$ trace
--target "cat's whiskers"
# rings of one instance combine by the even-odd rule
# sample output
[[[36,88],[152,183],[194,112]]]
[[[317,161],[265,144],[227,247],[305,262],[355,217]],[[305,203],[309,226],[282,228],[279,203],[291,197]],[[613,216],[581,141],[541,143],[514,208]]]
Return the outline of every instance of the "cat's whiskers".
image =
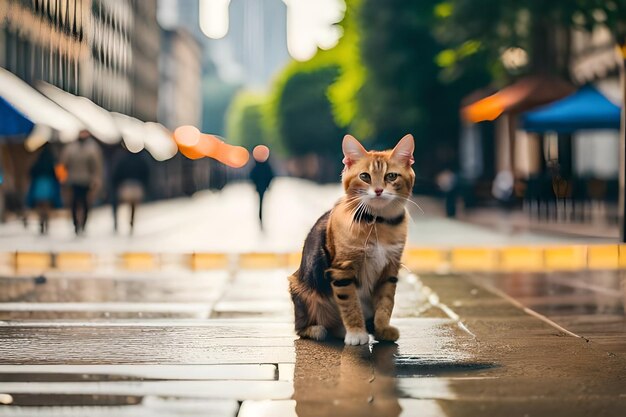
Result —
[[[372,232],[376,227],[376,222],[372,223],[370,230],[365,240],[364,247],[363,245],[364,260],[367,259],[367,245]]]
[[[350,234],[355,223],[357,223],[357,217],[360,213],[360,211],[364,206],[365,202],[360,198],[359,197],[359,202],[355,209],[350,212],[350,220],[351,218],[349,229]]]
[[[414,201],[409,198],[403,197],[399,195],[395,194],[391,194],[397,199],[402,200],[410,203],[414,205],[419,209],[423,216],[425,213],[421,207]]]

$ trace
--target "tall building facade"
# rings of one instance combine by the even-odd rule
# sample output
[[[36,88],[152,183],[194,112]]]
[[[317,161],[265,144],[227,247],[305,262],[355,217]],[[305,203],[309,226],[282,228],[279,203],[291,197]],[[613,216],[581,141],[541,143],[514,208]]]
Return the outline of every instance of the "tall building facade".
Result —
[[[157,21],[157,0],[132,0],[134,22],[130,38],[131,42],[132,60],[131,74],[132,100],[131,115],[145,121],[152,121],[157,120],[158,112],[158,100],[160,77],[159,67],[160,63],[161,29]]]
[[[184,28],[201,43],[205,60],[212,61],[217,68],[218,74],[223,80],[253,88],[262,88],[267,86],[275,73],[289,61],[287,45],[287,5],[281,0],[230,0],[228,7],[229,30],[226,36],[220,39],[211,39],[202,33],[199,22],[199,6],[201,1],[212,1],[210,0],[159,0],[159,22],[164,28],[172,30]]]
[[[261,88],[268,84],[275,73],[283,67],[289,60],[287,45],[287,5],[281,0],[232,0],[229,9],[230,29],[223,41],[210,41],[214,42],[226,42],[240,69],[241,81],[244,85],[255,88]]]
[[[160,77],[160,90],[158,116],[158,120],[172,131],[182,125],[201,126],[202,98],[202,52],[201,47],[195,38],[184,28],[174,30],[163,30],[161,36]],[[209,172],[207,160],[192,161],[180,154],[163,164],[163,170],[157,174],[156,180],[160,188],[166,190],[171,196],[178,195],[182,193],[190,195],[196,191],[207,186]],[[199,177],[196,171],[200,172]]]
[[[160,67],[161,99],[159,103],[159,121],[169,128],[174,129],[181,125],[190,125],[199,126],[201,121],[202,95],[201,80],[202,74],[201,47],[192,35],[182,28],[175,30],[163,30],[161,35],[162,49]]]
[[[146,120],[153,120],[156,116],[156,98],[158,87],[158,28],[156,20],[156,0],[3,0],[0,4],[0,59],[0,65],[30,83],[39,80],[45,81],[68,92],[87,97],[108,110],[139,116]]]

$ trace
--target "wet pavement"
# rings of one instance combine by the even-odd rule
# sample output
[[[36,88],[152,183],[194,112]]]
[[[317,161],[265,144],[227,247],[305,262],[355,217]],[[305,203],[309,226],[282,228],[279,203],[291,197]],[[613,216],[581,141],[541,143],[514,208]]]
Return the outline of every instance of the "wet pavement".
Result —
[[[287,416],[472,416],[476,415],[537,416],[626,416],[626,331],[624,318],[625,282],[619,272],[595,272],[550,274],[448,275],[417,275],[406,273],[401,277],[393,323],[402,331],[398,344],[373,343],[368,346],[345,347],[339,342],[318,343],[294,337],[286,277],[290,271],[282,269],[193,272],[175,269],[149,273],[113,272],[88,274],[52,272],[42,276],[0,276],[0,415],[39,416]]]

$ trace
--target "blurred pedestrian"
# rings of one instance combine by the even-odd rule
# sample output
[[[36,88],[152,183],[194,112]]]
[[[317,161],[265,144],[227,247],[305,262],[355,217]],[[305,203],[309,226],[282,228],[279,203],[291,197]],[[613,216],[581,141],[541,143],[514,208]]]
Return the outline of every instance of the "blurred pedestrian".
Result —
[[[451,218],[456,217],[458,181],[457,175],[451,169],[446,169],[437,175],[436,180],[437,185],[444,194],[445,200],[445,205],[446,217]]]
[[[253,150],[253,157],[255,161],[255,164],[250,173],[250,178],[255,185],[259,198],[259,217],[261,229],[263,229],[263,202],[265,193],[274,177],[274,172],[269,162],[269,154],[270,152],[268,147],[264,145],[258,145]]]
[[[118,209],[120,204],[130,204],[130,233],[132,234],[134,229],[136,209],[139,203],[143,200],[148,188],[150,173],[148,164],[143,154],[126,152],[114,167],[112,181],[113,190],[112,201],[112,206],[114,222],[114,229],[117,233],[118,227]]]
[[[60,208],[62,205],[60,184],[55,171],[55,159],[48,143],[41,150],[35,162],[31,167],[29,172],[31,181],[27,196],[27,205],[31,208],[36,209],[39,217],[40,231],[42,235],[47,234],[49,230],[49,219],[52,208]]]
[[[64,167],[67,173],[67,183],[71,189],[71,204],[73,224],[77,235],[84,233],[88,217],[89,210],[91,202],[100,188],[102,183],[103,155],[98,145],[87,130],[81,130],[78,140],[66,146],[62,153],[60,162]]]

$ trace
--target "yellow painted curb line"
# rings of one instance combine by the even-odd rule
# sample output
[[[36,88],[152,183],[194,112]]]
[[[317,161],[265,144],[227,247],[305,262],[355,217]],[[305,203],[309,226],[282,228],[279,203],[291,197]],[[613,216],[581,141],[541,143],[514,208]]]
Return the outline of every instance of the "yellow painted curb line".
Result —
[[[498,251],[496,250],[483,248],[457,248],[451,250],[451,269],[454,271],[491,271],[497,269],[498,261]]]
[[[403,265],[416,272],[538,272],[565,270],[609,270],[626,269],[626,245],[610,244],[601,245],[573,245],[486,247],[432,248],[411,247],[406,249],[402,261]],[[239,254],[207,253],[180,254],[172,257],[153,253],[126,253],[104,256],[90,253],[62,252],[55,254],[44,252],[17,252],[0,254],[3,269],[27,273],[39,273],[50,270],[69,271],[91,271],[104,264],[106,260],[117,259],[115,266],[121,270],[134,271],[153,271],[170,266],[187,268],[193,270],[226,269],[230,267],[245,269],[261,269],[284,268],[292,272],[298,268],[301,260],[301,253],[243,253]]]
[[[239,255],[239,259],[238,266],[243,269],[259,269],[282,268],[286,268],[288,265],[288,255],[284,254],[270,253],[244,253]]]
[[[90,271],[95,269],[94,255],[89,253],[67,252],[56,254],[55,261],[55,268],[61,271]]]
[[[545,249],[544,254],[545,258],[544,265],[544,269],[551,270],[578,270],[586,268],[586,246],[564,246],[562,247],[549,247]]]
[[[24,272],[42,272],[51,268],[52,266],[52,257],[49,253],[33,252],[16,252],[14,256],[14,267],[17,271]]]
[[[619,245],[594,245],[592,246],[588,246],[587,251],[587,265],[589,269],[598,270],[617,269],[619,266]]]
[[[506,271],[522,271],[527,272],[542,271],[544,268],[544,252],[542,248],[536,247],[507,247],[500,249],[500,260],[499,269]]]
[[[228,255],[221,253],[195,253],[190,256],[190,265],[191,269],[196,270],[224,269],[228,267],[229,263],[229,259]]]
[[[122,268],[131,271],[152,271],[158,269],[159,265],[158,256],[154,254],[148,253],[123,253],[121,260],[121,264]]]
[[[447,251],[443,251],[438,249],[416,248],[406,248],[402,261],[402,262],[406,267],[415,272],[425,272],[440,271],[444,272],[449,266],[448,255]]]

